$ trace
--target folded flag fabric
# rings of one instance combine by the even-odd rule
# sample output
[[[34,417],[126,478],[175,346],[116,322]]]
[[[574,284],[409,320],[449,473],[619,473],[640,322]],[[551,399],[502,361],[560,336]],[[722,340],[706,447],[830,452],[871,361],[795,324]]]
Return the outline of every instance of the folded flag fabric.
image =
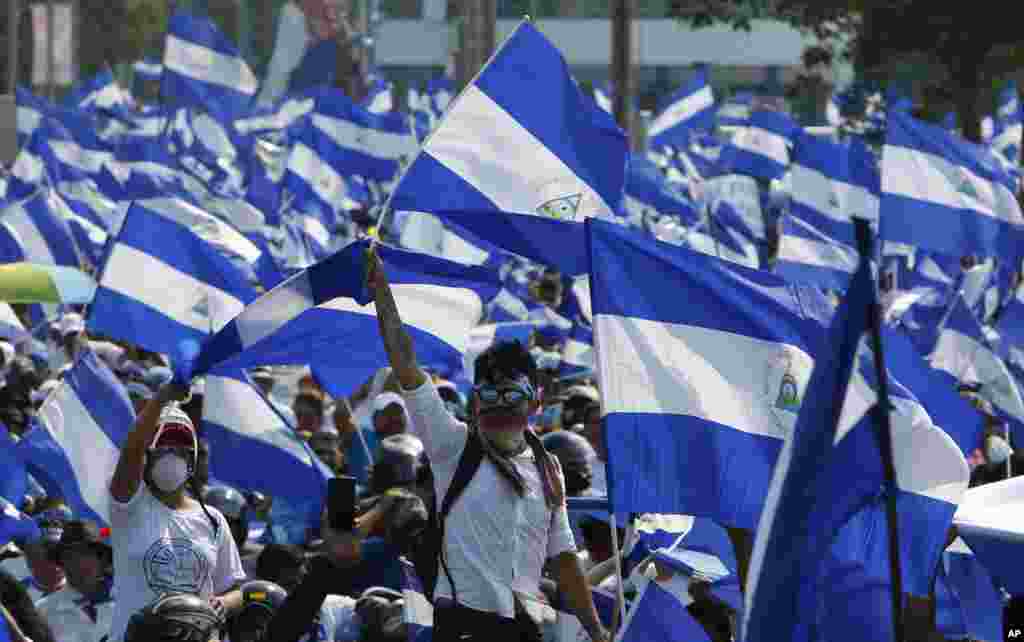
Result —
[[[748,123],[741,127],[723,151],[722,161],[733,172],[768,180],[777,179],[783,176],[790,162],[790,149],[793,143],[792,138],[799,128],[790,116],[778,111],[761,109],[752,112]]]
[[[309,526],[318,525],[326,496],[326,480],[333,476],[295,431],[248,379],[241,370],[211,375],[205,378],[202,425],[204,437],[209,440],[212,452],[225,454],[211,458],[210,473],[213,478],[242,490],[262,492],[281,499],[294,509],[302,510]],[[274,471],[273,476],[265,473],[270,470]]]
[[[252,303],[205,344],[189,370],[193,376],[228,367],[250,368],[260,365],[312,363],[323,375],[322,382],[349,392],[370,377],[387,358],[379,336],[374,306],[364,284],[366,254],[370,242],[365,240],[354,243],[292,277]],[[413,339],[421,365],[440,371],[459,371],[471,329],[481,320],[485,304],[495,296],[500,286],[492,271],[382,246],[378,252],[386,267],[400,312]]]
[[[1021,518],[1021,507],[1024,502],[1024,477],[1014,477],[1007,480],[978,486],[969,490],[956,513],[954,521],[957,531],[982,565],[987,569],[998,585],[1014,596],[1024,595],[1024,581],[1015,560],[1019,559],[1015,552],[1024,540],[1024,522]]]
[[[215,218],[184,200],[176,198],[159,198],[136,201],[132,204],[121,230],[113,242],[101,274],[95,299],[89,310],[88,323],[90,330],[131,342],[150,350],[179,357],[175,361],[194,355],[205,338],[222,327],[256,297],[255,290],[239,269],[202,235],[212,227],[215,234],[218,226]],[[167,297],[169,290],[176,295]]]
[[[953,136],[940,127],[916,120],[907,113],[899,111],[890,114],[882,159],[881,236],[886,240],[907,243],[953,256],[972,255],[1018,257],[1024,219],[1016,198],[1016,181],[1002,166],[988,149]]]
[[[135,415],[127,394],[117,378],[96,354],[86,348],[80,355],[71,369],[66,372],[61,383],[40,408],[36,425],[25,434],[15,449],[31,474],[43,485],[50,497],[63,497],[76,516],[106,525],[110,523],[110,496],[108,486],[119,457],[119,451],[134,423]]]
[[[5,262],[22,261],[44,265],[57,265],[76,268],[81,265],[75,242],[66,221],[58,215],[58,196],[51,190],[44,187],[26,200],[14,202],[0,210],[0,254]]]
[[[508,38],[480,74],[449,107],[443,119],[395,188],[390,205],[393,210],[434,212],[502,248],[561,268],[564,273],[579,274],[587,271],[582,229],[565,224],[593,216],[612,218],[620,205],[624,185],[627,149],[625,136],[611,118],[582,95],[559,51],[528,21],[524,21]]]
[[[171,104],[192,104],[226,117],[242,113],[252,102],[258,89],[259,82],[232,42],[222,33],[210,19],[195,16],[183,11],[177,11],[169,19],[161,80],[161,96]]]
[[[686,140],[688,130],[696,128],[711,129],[714,123],[715,109],[714,95],[707,78],[707,71],[700,67],[682,87],[666,99],[665,103],[649,127],[647,135],[652,146],[674,145]]]
[[[852,219],[856,217],[877,223],[879,207],[879,177],[876,164],[865,144],[856,141],[842,145],[801,132],[796,139],[791,170],[791,205],[789,214],[784,217],[776,272],[790,279],[814,282],[824,287],[843,291],[859,264]]]
[[[792,430],[823,330],[820,321],[808,314],[792,289],[776,276],[647,239],[604,221],[588,220],[592,294],[598,373],[603,383],[603,407],[608,454],[608,492],[615,511],[677,513],[713,518],[725,525],[754,528],[764,502],[772,470],[785,436]],[[669,295],[685,287],[687,300]]]

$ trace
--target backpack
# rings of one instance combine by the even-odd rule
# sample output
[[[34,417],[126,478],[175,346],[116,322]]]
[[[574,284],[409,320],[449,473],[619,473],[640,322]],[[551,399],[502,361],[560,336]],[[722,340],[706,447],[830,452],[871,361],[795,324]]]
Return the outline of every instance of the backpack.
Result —
[[[444,523],[454,504],[465,490],[479,468],[484,456],[483,448],[480,442],[480,436],[471,428],[467,433],[467,440],[458,462],[452,482],[441,502],[440,511],[434,497],[428,503],[428,519],[427,526],[420,535],[418,545],[410,555],[413,565],[422,585],[425,596],[432,604],[442,562],[444,534]],[[433,485],[433,474],[428,465],[429,482]],[[448,574],[449,580],[454,588],[454,583]]]

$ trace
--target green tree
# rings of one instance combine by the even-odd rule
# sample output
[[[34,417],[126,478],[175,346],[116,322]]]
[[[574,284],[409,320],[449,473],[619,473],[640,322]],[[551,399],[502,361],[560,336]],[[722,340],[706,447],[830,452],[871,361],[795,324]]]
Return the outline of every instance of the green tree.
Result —
[[[669,14],[698,28],[724,22],[738,29],[750,29],[753,20],[761,18],[779,19],[817,37],[820,42],[803,53],[805,66],[828,65],[842,57],[853,62],[862,78],[882,82],[890,80],[900,67],[912,61],[921,71],[917,83],[926,101],[947,104],[956,110],[965,138],[977,142],[981,140],[980,121],[986,100],[991,100],[992,84],[1024,63],[1024,36],[1015,21],[994,19],[990,10],[970,3],[936,3],[930,0],[673,0]],[[925,114],[938,114],[941,110],[933,105],[926,105]]]
[[[129,63],[155,51],[160,51],[167,24],[168,12],[166,0],[80,0],[80,35],[79,60],[81,77],[85,78],[120,63]]]

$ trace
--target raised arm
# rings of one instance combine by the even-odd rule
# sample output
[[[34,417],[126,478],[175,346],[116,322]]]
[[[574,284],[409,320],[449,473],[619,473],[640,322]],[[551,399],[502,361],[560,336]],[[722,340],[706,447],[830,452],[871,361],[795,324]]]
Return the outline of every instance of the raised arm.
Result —
[[[367,283],[374,295],[381,336],[385,346],[391,366],[404,390],[410,391],[418,388],[428,379],[418,365],[412,341],[403,324],[382,263],[374,246],[370,247],[367,257]]]
[[[166,403],[176,400],[183,400],[188,392],[188,388],[175,384],[167,384],[161,388],[156,397],[148,402],[138,417],[122,448],[110,487],[111,497],[122,503],[128,503],[139,488],[144,470],[146,449],[152,441],[157,429],[161,410]]]

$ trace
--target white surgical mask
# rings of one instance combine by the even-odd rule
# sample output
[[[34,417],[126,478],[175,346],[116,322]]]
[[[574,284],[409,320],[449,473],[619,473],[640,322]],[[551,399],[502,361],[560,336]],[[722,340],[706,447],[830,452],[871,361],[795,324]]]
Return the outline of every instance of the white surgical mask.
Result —
[[[154,462],[151,471],[151,478],[156,487],[166,493],[171,493],[181,488],[188,478],[188,464],[184,458],[174,453],[169,453],[162,456]]]
[[[987,439],[986,457],[991,464],[1001,464],[1005,462],[1013,452],[1013,450],[1003,437],[992,435]]]

